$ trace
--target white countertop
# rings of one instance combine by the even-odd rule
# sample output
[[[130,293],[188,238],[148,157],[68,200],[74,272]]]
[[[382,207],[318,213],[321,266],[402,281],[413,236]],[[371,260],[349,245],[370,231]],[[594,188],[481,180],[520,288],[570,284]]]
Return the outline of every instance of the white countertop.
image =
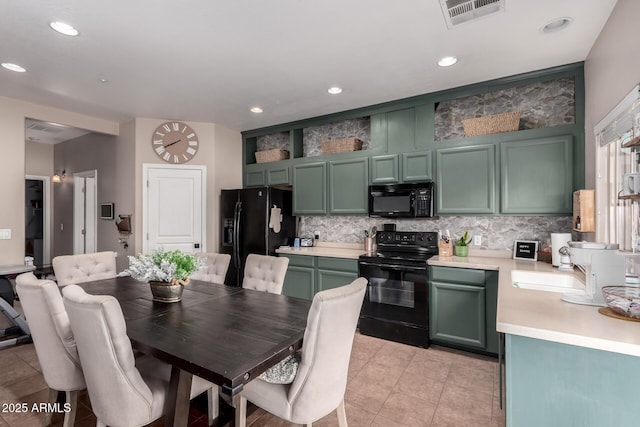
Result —
[[[299,248],[287,247],[283,247],[276,249],[276,253],[292,255],[299,255],[342,258],[353,259],[358,259],[359,256],[365,253],[363,246],[363,244],[353,243],[325,242],[316,242],[316,245],[312,247],[303,247]]]
[[[471,256],[467,258],[455,257],[434,257],[428,260],[428,265],[469,268],[499,271],[499,284],[496,327],[499,332],[584,347],[636,356],[640,356],[640,322],[627,321],[608,317],[597,312],[599,307],[573,304],[562,301],[560,293],[516,288],[512,284],[510,271],[515,269],[548,272],[560,274],[574,274],[580,278],[580,273],[562,273],[549,264],[539,262],[519,261],[503,258]]]
[[[0,265],[0,275],[7,275],[24,273],[29,271],[33,271],[37,268],[34,266],[30,266],[18,264],[13,265]]]

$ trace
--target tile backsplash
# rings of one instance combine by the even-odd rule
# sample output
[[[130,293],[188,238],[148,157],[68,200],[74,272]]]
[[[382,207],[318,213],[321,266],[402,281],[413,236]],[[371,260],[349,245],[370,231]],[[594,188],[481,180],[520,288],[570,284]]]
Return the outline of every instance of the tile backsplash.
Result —
[[[320,240],[325,241],[349,243],[361,243],[364,239],[364,230],[376,225],[381,230],[384,223],[395,223],[398,231],[428,231],[449,230],[454,238],[458,238],[468,229],[470,236],[482,235],[482,248],[499,250],[512,249],[515,240],[535,240],[540,241],[543,248],[550,245],[550,233],[563,232],[571,232],[572,222],[572,217],[555,216],[449,216],[431,220],[396,220],[355,216],[306,216],[301,218],[301,236],[313,236],[317,230],[320,234]]]

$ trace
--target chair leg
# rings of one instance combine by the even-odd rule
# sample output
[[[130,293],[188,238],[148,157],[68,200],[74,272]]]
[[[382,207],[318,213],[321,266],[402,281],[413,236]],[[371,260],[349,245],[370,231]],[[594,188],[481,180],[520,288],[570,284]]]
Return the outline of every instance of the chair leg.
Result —
[[[66,391],[66,402],[70,404],[71,410],[65,414],[63,423],[63,427],[72,427],[75,423],[75,419],[77,411],[77,402],[79,391],[75,390],[76,391]]]
[[[58,391],[53,389],[49,388],[48,403],[53,404],[57,401]],[[52,412],[45,412],[42,425],[47,426],[51,425],[52,418],[53,414]]]
[[[208,426],[212,425],[214,419],[218,418],[219,414],[219,386],[214,385],[209,389],[207,390],[208,406]]]
[[[336,410],[338,418],[338,423],[339,427],[348,427],[345,407],[344,400],[342,400]]]
[[[235,427],[246,427],[246,411],[247,401],[245,397],[241,395],[236,395],[238,396],[234,396],[233,400],[235,404]]]

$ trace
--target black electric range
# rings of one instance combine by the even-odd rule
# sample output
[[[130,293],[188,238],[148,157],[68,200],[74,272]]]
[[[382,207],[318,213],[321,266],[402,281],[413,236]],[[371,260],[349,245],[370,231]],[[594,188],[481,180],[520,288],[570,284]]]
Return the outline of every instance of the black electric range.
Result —
[[[429,346],[428,303],[429,290],[428,285],[427,260],[438,253],[438,236],[436,232],[410,232],[382,231],[376,235],[377,252],[359,256],[358,268],[360,277],[366,277],[368,284],[359,323],[359,329],[362,334],[369,335],[426,348]]]

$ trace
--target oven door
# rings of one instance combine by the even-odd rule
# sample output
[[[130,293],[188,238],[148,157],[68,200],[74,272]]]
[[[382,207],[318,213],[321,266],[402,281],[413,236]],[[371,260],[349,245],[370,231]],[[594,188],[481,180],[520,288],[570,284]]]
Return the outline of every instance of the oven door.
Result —
[[[359,276],[367,278],[368,284],[361,312],[361,316],[369,318],[402,323],[424,327],[428,327],[428,283],[427,266],[410,266],[387,263],[381,264],[377,262],[359,261]]]

